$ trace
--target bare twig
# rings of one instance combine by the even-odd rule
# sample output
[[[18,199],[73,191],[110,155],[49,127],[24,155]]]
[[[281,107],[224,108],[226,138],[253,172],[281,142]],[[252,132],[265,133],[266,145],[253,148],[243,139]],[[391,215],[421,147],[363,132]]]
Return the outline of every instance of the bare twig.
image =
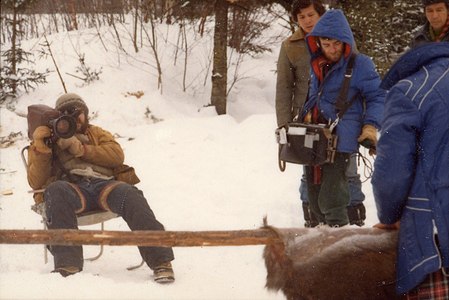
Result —
[[[156,30],[154,24],[154,20],[151,14],[150,15],[151,36],[151,38],[147,30],[142,26],[145,33],[150,44],[151,49],[152,49],[155,60],[158,73],[158,89],[160,89],[162,95],[163,90],[162,83],[162,69],[157,49],[157,38],[155,30]]]
[[[48,48],[49,52],[55,67],[61,82],[63,86],[64,92],[67,93],[67,89],[66,88],[65,83],[59,70],[58,66],[56,62],[49,43],[45,33],[44,32],[44,36],[47,48]]]

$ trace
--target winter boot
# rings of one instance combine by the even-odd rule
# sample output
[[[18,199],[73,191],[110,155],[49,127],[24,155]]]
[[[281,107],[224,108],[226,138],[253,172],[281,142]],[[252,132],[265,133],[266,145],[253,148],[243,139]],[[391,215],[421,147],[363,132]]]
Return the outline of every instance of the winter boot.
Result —
[[[67,276],[73,275],[81,271],[82,270],[78,267],[73,266],[70,266],[66,267],[61,267],[57,268],[51,272],[54,273],[59,273],[60,275],[64,277],[69,277]]]
[[[170,283],[174,282],[175,279],[173,269],[171,263],[172,262],[165,262],[153,269],[154,275],[154,281],[158,283]]]
[[[309,203],[307,202],[302,202],[302,205],[305,223],[304,222],[304,227],[308,228],[312,228],[317,226],[319,223],[315,216],[311,211],[309,207]]]
[[[366,210],[362,202],[358,204],[348,206],[347,209],[350,225],[356,225],[361,227],[365,224],[364,221],[366,218]]]

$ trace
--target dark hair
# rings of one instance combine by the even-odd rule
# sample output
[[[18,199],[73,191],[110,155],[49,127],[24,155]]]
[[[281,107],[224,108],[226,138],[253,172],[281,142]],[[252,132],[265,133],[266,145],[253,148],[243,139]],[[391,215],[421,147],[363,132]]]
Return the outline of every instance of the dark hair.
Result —
[[[322,16],[325,12],[325,8],[321,0],[295,0],[292,5],[291,14],[292,19],[296,22],[298,22],[297,15],[301,10],[306,8],[312,5],[319,15]]]
[[[448,9],[449,7],[449,0],[422,0],[422,4],[424,8],[425,7],[429,5],[440,3],[444,3]]]

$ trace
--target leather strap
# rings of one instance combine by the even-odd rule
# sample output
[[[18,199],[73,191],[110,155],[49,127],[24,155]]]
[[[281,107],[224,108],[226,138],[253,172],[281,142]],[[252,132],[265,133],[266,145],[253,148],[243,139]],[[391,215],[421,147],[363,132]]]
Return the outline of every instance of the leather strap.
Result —
[[[355,62],[356,54],[352,53],[349,59],[345,73],[345,75],[343,83],[341,88],[335,105],[338,112],[337,116],[340,120],[344,114],[350,106],[351,106],[355,99],[358,95],[358,93],[354,96],[352,97],[350,101],[347,101],[351,78],[352,78],[354,64]]]

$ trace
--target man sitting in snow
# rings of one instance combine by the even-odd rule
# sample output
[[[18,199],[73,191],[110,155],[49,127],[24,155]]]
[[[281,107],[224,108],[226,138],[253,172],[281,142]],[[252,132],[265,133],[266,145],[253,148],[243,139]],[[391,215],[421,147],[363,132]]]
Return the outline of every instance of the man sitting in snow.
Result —
[[[37,204],[43,203],[45,210],[45,218],[49,229],[77,229],[76,215],[80,213],[99,209],[111,211],[122,217],[127,223],[131,230],[164,230],[164,226],[157,220],[142,192],[132,185],[115,179],[114,174],[118,167],[123,166],[124,156],[123,150],[110,133],[99,127],[89,124],[88,119],[88,108],[83,100],[79,95],[72,93],[67,93],[57,99],[55,109],[76,119],[77,133],[68,139],[59,138],[55,143],[47,143],[52,133],[48,126],[38,126],[33,133],[33,139],[28,152],[28,182],[34,190],[45,189],[43,193],[35,193],[34,197]],[[159,283],[175,281],[171,263],[174,258],[172,249],[163,247],[139,247],[142,258],[154,272],[154,280]],[[50,250],[54,257],[55,271],[65,277],[81,271],[83,267],[83,254],[81,246],[51,246]]]

